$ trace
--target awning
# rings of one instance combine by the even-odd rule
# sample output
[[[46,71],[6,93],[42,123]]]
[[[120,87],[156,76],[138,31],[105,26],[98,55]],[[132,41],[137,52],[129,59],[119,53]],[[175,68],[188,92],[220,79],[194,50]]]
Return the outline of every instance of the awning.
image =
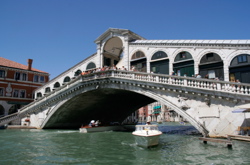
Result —
[[[237,109],[232,111],[232,113],[245,113],[250,112],[250,108],[240,108],[242,109]]]
[[[154,109],[160,109],[162,107],[160,106],[154,106],[153,110]]]

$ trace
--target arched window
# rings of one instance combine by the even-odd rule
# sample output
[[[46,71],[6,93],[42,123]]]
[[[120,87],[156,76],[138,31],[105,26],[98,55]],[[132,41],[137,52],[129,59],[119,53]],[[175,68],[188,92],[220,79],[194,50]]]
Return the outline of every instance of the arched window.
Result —
[[[40,92],[37,93],[37,98],[42,97],[42,93]]]
[[[202,78],[208,77],[210,79],[219,78],[217,79],[224,80],[224,73],[223,66],[223,62],[221,58],[218,54],[214,53],[207,53],[201,58],[199,66],[199,74],[200,74]]]
[[[159,51],[155,53],[154,54],[151,59],[152,60],[154,60],[168,57],[166,53],[162,51]]]
[[[144,53],[140,51],[138,51],[132,55],[132,60],[137,59],[139,59],[145,57]]]
[[[194,76],[194,61],[192,55],[188,52],[184,51],[179,53],[178,53],[175,58],[173,65],[173,70],[175,75],[182,76],[186,75],[187,76],[192,77],[190,76]]]
[[[183,52],[178,53],[176,57],[175,58],[174,62],[185,60],[189,59],[193,59],[191,54],[188,52],[183,51]]]
[[[152,73],[165,74],[169,74],[169,59],[166,58],[168,57],[166,53],[162,51],[159,51],[155,53],[154,54],[151,59],[152,61],[150,63],[150,72]]]
[[[66,77],[65,77],[63,82],[70,82],[70,77],[68,76]]]
[[[60,87],[60,83],[58,82],[57,81],[54,85],[54,88],[56,88]]]
[[[3,106],[1,104],[0,106],[0,116],[4,116],[5,112],[4,114],[5,111]]]
[[[50,93],[51,91],[50,87],[46,87],[45,89],[45,93]]]
[[[83,72],[81,70],[77,70],[74,75],[75,76],[77,76],[81,74]]]
[[[96,68],[96,67],[95,63],[91,62],[87,65],[86,71],[87,70],[92,69]]]
[[[240,82],[245,83],[250,83],[250,54],[240,54],[233,58],[233,59],[230,64],[229,69],[229,80],[232,81],[236,81],[238,79]]]
[[[147,70],[147,66],[146,62],[147,60],[143,52],[139,51],[135,52],[132,56],[131,62],[130,66],[135,68],[135,71],[144,72],[148,71]]]

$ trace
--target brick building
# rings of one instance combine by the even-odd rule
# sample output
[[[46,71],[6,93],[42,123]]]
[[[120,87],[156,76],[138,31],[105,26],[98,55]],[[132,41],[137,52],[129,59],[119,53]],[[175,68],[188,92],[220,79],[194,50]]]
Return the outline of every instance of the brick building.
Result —
[[[32,64],[33,60],[31,59],[27,59],[28,65],[24,65],[4,58],[0,57],[0,117],[17,112],[21,107],[27,104],[28,104],[34,100],[34,90],[41,86],[45,83],[49,81],[49,74],[46,72],[38,70],[39,69],[32,68]]]

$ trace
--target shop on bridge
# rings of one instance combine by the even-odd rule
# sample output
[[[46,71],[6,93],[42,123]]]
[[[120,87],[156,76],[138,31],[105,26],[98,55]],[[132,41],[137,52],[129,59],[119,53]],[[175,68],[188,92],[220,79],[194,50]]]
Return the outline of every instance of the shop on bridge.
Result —
[[[135,71],[143,72],[147,72],[147,59],[144,53],[140,51],[135,52],[132,56],[132,58],[130,62],[131,67],[134,67],[135,69]]]
[[[223,62],[221,58],[218,54],[214,53],[208,53],[201,58],[199,66],[199,73],[203,79],[204,78],[205,78],[207,75],[209,79],[213,79],[217,77],[220,80],[224,80]]]
[[[183,76],[185,75],[190,77],[194,76],[194,61],[192,55],[188,52],[180,52],[180,54],[179,52],[175,58],[173,65],[173,70],[175,74],[179,76]]]
[[[240,82],[245,83],[250,83],[250,55],[248,54],[241,54],[237,56],[231,61],[231,63],[229,67],[229,77],[230,81],[234,82],[238,79]]]
[[[168,57],[166,53],[162,51],[159,51],[155,53],[154,54],[151,59],[150,66],[150,72],[156,73],[159,74],[169,74],[169,61]]]

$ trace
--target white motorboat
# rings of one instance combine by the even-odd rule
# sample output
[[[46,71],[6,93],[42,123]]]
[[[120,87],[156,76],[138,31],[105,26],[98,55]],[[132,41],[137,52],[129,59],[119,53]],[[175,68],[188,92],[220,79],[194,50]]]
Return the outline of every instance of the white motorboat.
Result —
[[[135,139],[138,146],[145,147],[149,147],[158,145],[159,141],[159,138],[162,133],[161,130],[160,132],[157,125],[136,125],[136,128],[134,132],[131,133],[135,136]]]
[[[97,132],[112,131],[120,131],[124,129],[123,127],[119,125],[114,125],[116,126],[96,126],[92,127],[88,126],[84,126],[80,128],[79,129],[80,133],[84,133]]]

